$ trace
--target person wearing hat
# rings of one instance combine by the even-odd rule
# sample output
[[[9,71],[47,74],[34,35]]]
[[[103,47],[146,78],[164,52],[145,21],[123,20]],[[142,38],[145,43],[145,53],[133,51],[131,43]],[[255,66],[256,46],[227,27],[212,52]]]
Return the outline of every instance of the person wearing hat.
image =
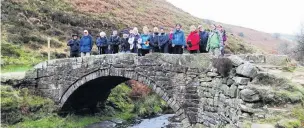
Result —
[[[162,53],[169,53],[169,35],[165,33],[164,29],[162,26],[160,29],[159,41],[160,51]]]
[[[200,49],[200,53],[208,53],[208,51],[206,51],[207,41],[208,41],[209,33],[205,30],[204,29],[202,26],[203,25],[199,25],[198,27],[200,39],[199,47]]]
[[[81,57],[86,56],[90,56],[91,51],[93,46],[93,40],[91,34],[90,36],[87,30],[84,30],[84,33],[80,40],[80,47]]]
[[[185,41],[185,37],[184,33],[181,29],[182,25],[181,27],[181,24],[176,24],[175,29],[173,33],[172,41],[173,53],[174,54],[183,54],[183,50],[186,45]]]
[[[123,34],[122,38],[120,40],[120,49],[122,53],[130,53],[130,45],[128,41],[129,39],[129,34],[128,30],[126,30],[122,32]]]
[[[78,38],[78,35],[77,34],[73,34],[72,37],[72,39],[68,41],[67,46],[71,47],[70,48],[70,57],[79,57],[79,50],[80,42]]]

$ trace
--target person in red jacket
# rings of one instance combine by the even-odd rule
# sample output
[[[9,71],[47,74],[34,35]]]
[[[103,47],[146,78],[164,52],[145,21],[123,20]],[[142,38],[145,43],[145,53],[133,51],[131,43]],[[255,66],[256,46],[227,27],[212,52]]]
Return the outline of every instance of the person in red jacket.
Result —
[[[190,32],[191,31],[187,38],[186,43],[187,41],[187,48],[190,53],[197,53],[197,52],[199,49],[199,44],[200,38],[195,26],[193,24],[190,28]]]

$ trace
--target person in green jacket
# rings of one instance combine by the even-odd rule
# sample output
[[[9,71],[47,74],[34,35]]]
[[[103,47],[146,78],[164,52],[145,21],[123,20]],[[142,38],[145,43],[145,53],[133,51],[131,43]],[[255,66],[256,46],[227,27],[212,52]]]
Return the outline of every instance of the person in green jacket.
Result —
[[[212,30],[210,31],[208,40],[206,50],[210,52],[208,53],[210,53],[215,56],[220,56],[221,52],[220,53],[220,48],[223,43],[223,39],[221,33],[220,34],[219,30],[216,29],[216,25],[211,25],[210,29]]]

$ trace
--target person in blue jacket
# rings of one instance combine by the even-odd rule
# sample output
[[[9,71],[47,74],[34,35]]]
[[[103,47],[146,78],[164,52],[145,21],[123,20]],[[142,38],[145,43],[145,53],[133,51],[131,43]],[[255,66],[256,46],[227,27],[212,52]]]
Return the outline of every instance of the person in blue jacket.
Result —
[[[198,28],[199,30],[200,42],[199,46],[200,44],[199,49],[200,47],[200,53],[208,53],[208,51],[206,51],[207,43],[209,35],[209,32],[205,30],[204,29],[201,24],[200,26],[199,24]]]
[[[67,45],[70,46],[70,57],[79,57],[79,48],[80,42],[78,38],[78,35],[76,34],[74,34],[72,35],[73,39],[69,40]]]
[[[99,55],[104,54],[110,54],[109,52],[111,51],[107,49],[109,49],[108,42],[106,35],[106,34],[105,32],[101,32],[100,35],[101,36],[96,39],[96,45],[98,49]]]
[[[173,54],[183,54],[183,50],[186,45],[185,41],[185,37],[184,33],[181,29],[182,26],[180,24],[176,24],[176,26],[174,27],[176,27],[173,33],[172,44],[173,50]]]
[[[80,47],[81,57],[86,56],[90,56],[91,51],[93,46],[93,40],[91,34],[90,36],[87,30],[84,30],[84,35],[81,37],[80,42]]]
[[[150,52],[150,37],[149,30],[147,26],[144,26],[143,29],[143,35],[142,33],[141,37],[138,42],[139,42],[141,46],[138,48],[140,48],[139,51],[139,56],[144,56]]]
[[[159,48],[161,53],[169,53],[169,35],[165,33],[164,28],[162,27],[160,28],[159,43]]]

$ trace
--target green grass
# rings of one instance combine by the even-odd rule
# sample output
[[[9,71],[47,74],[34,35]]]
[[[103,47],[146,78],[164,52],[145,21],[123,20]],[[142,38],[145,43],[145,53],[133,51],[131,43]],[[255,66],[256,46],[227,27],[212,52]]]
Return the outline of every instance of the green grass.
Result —
[[[33,69],[33,66],[27,65],[6,65],[8,66],[1,67],[1,73],[14,72],[24,72],[30,70],[32,67]]]
[[[87,125],[95,123],[101,121],[101,118],[99,117],[85,116],[80,116],[70,115],[64,118],[54,114],[37,120],[28,119],[15,125],[9,127],[18,128],[61,128],[81,128],[86,126]]]

